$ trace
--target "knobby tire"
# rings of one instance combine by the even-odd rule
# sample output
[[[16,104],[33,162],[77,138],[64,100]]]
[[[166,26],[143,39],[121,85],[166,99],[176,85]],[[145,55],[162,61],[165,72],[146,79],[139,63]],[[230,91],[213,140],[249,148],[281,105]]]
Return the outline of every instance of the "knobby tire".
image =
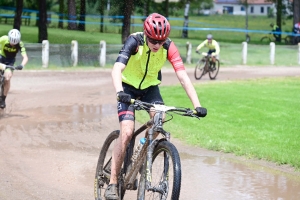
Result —
[[[219,71],[219,69],[220,65],[219,60],[216,59],[215,64],[215,68],[216,69],[212,70],[212,66],[210,67],[209,72],[209,76],[211,80],[214,80],[216,78]]]
[[[153,200],[156,199],[167,199],[178,200],[180,195],[181,181],[181,166],[179,154],[175,146],[171,143],[167,141],[160,141],[154,150],[153,154],[152,165],[152,169],[151,186],[154,186],[158,188],[163,188],[164,194],[158,192],[150,191],[145,191],[145,179],[147,178],[146,169],[146,162],[144,165],[143,170],[141,174],[139,186],[138,191],[138,195],[137,199]]]
[[[109,183],[110,179],[110,160],[112,155],[112,151],[114,146],[114,142],[119,136],[119,132],[118,130],[110,133],[107,137],[101,149],[97,164],[96,172],[94,182],[94,192],[95,200],[104,200],[104,193]]]
[[[204,74],[204,70],[205,64],[207,62],[203,62],[202,60],[199,60],[196,65],[195,69],[194,74],[196,80],[200,80],[201,78]]]

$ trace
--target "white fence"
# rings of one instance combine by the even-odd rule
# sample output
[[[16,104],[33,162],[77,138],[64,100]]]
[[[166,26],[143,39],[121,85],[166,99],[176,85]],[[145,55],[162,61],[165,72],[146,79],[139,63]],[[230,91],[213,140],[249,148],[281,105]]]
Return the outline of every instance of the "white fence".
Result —
[[[50,66],[61,67],[90,66],[99,67],[112,66],[114,63],[122,46],[121,44],[117,45],[107,45],[105,41],[102,41],[98,44],[78,44],[78,42],[74,40],[69,44],[51,44],[46,40],[39,44],[25,44],[29,59],[29,65],[46,68]],[[300,64],[300,44],[297,46],[275,45],[274,43],[270,43],[269,47],[265,45],[254,45],[243,42],[242,46],[229,44],[222,44],[221,46],[220,61],[223,66],[237,65],[241,64],[246,65],[253,65],[253,63],[261,63],[261,65],[290,65],[294,66]],[[188,42],[184,46],[177,45],[178,48],[183,59],[186,64],[195,64],[199,58],[193,51],[195,50],[190,42]],[[285,54],[291,55],[289,60],[287,60],[280,55],[279,50],[286,52]],[[224,56],[224,51],[231,52],[236,52],[233,54]],[[257,53],[257,50],[253,51],[255,49],[259,49],[266,55],[264,56],[260,55],[263,53]],[[241,52],[240,57],[236,56],[237,52]],[[269,53],[269,59],[267,58]]]
[[[248,50],[248,44],[247,42],[243,42],[242,45],[242,52],[241,56],[242,60],[242,64],[246,65],[247,64]],[[186,46],[187,51],[186,56],[186,63],[189,64],[191,63],[192,57],[192,50],[193,52],[192,44],[188,42],[187,42]],[[270,64],[273,65],[275,64],[275,59],[276,55],[275,51],[276,47],[274,42],[271,42],[270,45]],[[298,45],[298,64],[300,64],[300,42]],[[223,51],[225,50],[226,52],[226,49],[223,49]],[[219,56],[221,56],[220,54]]]

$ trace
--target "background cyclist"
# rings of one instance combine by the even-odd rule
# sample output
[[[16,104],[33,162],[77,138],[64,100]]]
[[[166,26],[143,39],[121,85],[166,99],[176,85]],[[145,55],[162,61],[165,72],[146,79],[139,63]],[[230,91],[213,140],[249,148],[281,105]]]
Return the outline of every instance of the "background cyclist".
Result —
[[[276,42],[280,42],[281,38],[280,37],[281,33],[281,29],[280,28],[277,24],[271,23],[270,25],[272,29],[273,34],[274,38],[275,36]]]
[[[173,66],[176,75],[195,109],[199,117],[205,117],[208,111],[201,106],[196,92],[187,74],[178,50],[173,41],[168,38],[171,28],[167,19],[163,16],[157,13],[153,13],[147,17],[144,23],[144,32],[139,32],[131,34],[126,40],[112,69],[112,78],[118,101],[118,114],[121,132],[113,151],[110,182],[107,188],[104,195],[106,199],[118,199],[117,184],[117,179],[124,157],[126,148],[132,136],[134,125],[135,116],[133,107],[129,103],[131,99],[139,99],[148,103],[163,102],[158,86],[161,82],[160,71],[167,59]]]
[[[213,66],[214,68],[215,66],[216,57],[219,55],[220,51],[220,49],[219,45],[217,41],[213,39],[213,35],[212,34],[208,34],[206,38],[207,39],[203,41],[196,49],[196,53],[199,53],[200,49],[204,47],[207,47],[208,49],[207,55],[211,55]]]
[[[0,37],[0,63],[13,66],[15,62],[17,53],[20,51],[23,58],[21,64],[16,68],[20,70],[27,64],[28,60],[28,57],[23,43],[21,40],[21,34],[18,29],[13,29],[8,32],[8,35],[3,35],[5,36]],[[10,81],[12,77],[13,73],[10,68],[6,68],[4,73],[5,79],[4,89],[2,90],[1,91],[0,108],[4,109],[6,105],[5,101],[10,88]]]

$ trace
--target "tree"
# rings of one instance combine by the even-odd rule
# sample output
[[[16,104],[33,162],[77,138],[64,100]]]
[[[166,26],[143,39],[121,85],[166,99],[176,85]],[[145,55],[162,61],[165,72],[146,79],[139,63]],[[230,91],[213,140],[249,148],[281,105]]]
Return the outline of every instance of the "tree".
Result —
[[[277,11],[276,18],[276,22],[280,29],[281,30],[282,15],[283,7],[282,0],[277,0],[277,4],[276,7]],[[281,33],[279,36],[279,41],[281,41]]]
[[[85,31],[85,23],[86,7],[86,0],[80,0],[80,14],[79,21],[80,21],[78,26],[78,30]]]
[[[69,19],[68,24],[68,30],[75,30],[77,29],[76,20],[77,16],[76,18],[76,7],[75,0],[68,0],[68,21]]]
[[[43,40],[48,40],[47,25],[47,13],[46,4],[46,0],[40,0],[38,1],[39,5],[39,12],[38,29],[39,30],[38,37],[39,35],[38,42],[41,43],[42,43]]]
[[[149,9],[150,1],[152,0],[145,0],[144,2],[144,6],[143,9],[144,7],[143,11],[143,15],[146,17],[150,14]]]
[[[63,23],[64,13],[63,15],[64,11],[64,0],[59,0],[59,19],[58,28],[64,29],[63,28]]]
[[[135,0],[126,0],[125,2],[123,16],[124,16],[123,20],[122,33],[122,43],[124,43],[127,38],[130,34],[131,19],[131,15],[133,10],[133,1]]]
[[[102,16],[104,16],[104,12],[105,2],[104,0],[100,0],[99,11],[101,17],[100,18],[100,32],[104,32],[104,28],[103,30],[104,24],[103,26],[104,21],[104,17]]]
[[[23,4],[23,0],[17,0],[16,3],[16,9],[15,13],[14,22],[13,28],[16,29],[20,30],[21,25],[22,21],[22,16]]]
[[[300,22],[300,0],[294,0],[293,3],[293,10],[294,16],[293,20],[294,18],[293,23],[294,21],[293,25],[294,27],[294,24]]]

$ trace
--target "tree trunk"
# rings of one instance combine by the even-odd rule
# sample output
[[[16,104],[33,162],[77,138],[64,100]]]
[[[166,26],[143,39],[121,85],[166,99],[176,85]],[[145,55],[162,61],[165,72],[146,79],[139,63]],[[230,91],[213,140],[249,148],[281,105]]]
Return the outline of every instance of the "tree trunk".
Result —
[[[103,26],[104,28],[103,22],[104,24],[104,19],[103,15],[104,17],[104,12],[105,2],[106,1],[102,0],[100,2],[99,8],[100,16],[100,32],[103,33],[104,31]]]
[[[125,5],[124,14],[122,15],[124,15],[122,31],[122,43],[124,43],[127,38],[130,34],[131,19],[131,15],[133,8],[133,0],[126,0]]]
[[[77,18],[76,15],[76,7],[75,0],[68,0],[68,21],[69,19],[68,26],[68,30],[77,30],[76,19]]]
[[[293,2],[294,8],[293,12],[294,16],[293,25],[291,26],[294,26],[294,24],[300,22],[300,0],[294,0]]]
[[[283,4],[282,6],[282,0],[278,0],[277,3],[276,10],[277,8],[276,22],[280,29],[281,29],[282,13]],[[281,43],[281,33],[279,36],[279,40]]]
[[[46,0],[40,0],[39,3],[39,21],[38,26],[39,32],[38,37],[39,35],[38,42],[41,43],[42,43],[43,40],[48,40],[47,25],[47,15],[46,4]]]
[[[24,0],[17,0],[16,3],[16,10],[14,19],[14,23],[13,28],[16,29],[20,30],[21,24],[22,24],[22,20],[21,16],[22,17],[23,1]]]
[[[167,19],[169,16],[169,0],[165,0],[165,13],[164,15]]]
[[[143,7],[144,11],[143,15],[146,17],[150,15],[149,11],[150,12],[149,10],[150,0],[145,0],[144,3],[144,9]]]
[[[64,13],[64,0],[59,0],[59,15],[60,13],[59,18],[58,28],[59,28],[63,29],[63,25]]]
[[[85,31],[85,23],[86,7],[86,0],[80,0],[80,16],[79,20],[80,20],[78,28],[78,30],[83,31]]]

